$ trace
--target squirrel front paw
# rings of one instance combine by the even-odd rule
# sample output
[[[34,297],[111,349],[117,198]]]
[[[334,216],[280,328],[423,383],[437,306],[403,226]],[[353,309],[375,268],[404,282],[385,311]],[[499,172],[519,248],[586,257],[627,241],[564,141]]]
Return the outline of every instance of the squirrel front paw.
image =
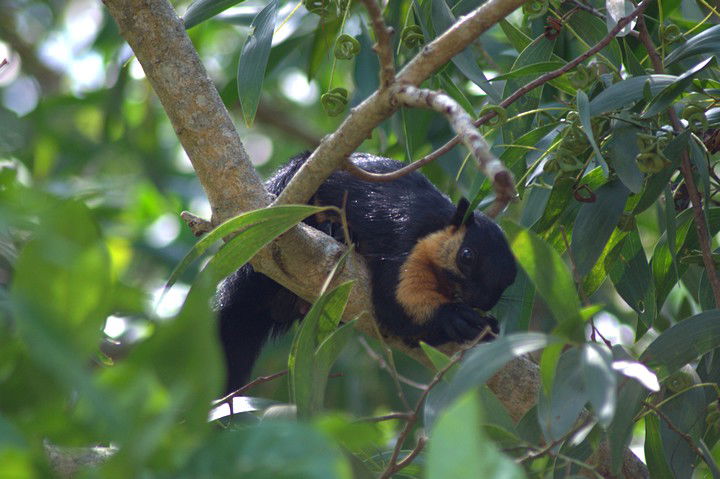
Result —
[[[446,303],[439,307],[428,324],[430,330],[422,339],[432,345],[437,345],[452,341],[461,343],[473,340],[488,327],[496,335],[499,331],[497,320],[491,316],[483,316],[466,304],[462,303]],[[487,340],[492,339],[495,335],[487,334]]]

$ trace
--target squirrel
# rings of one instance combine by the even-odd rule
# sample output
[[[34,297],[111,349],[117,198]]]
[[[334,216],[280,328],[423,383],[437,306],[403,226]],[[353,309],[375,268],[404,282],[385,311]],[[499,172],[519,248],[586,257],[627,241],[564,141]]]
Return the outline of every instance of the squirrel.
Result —
[[[371,274],[373,311],[382,331],[404,339],[411,346],[423,341],[431,345],[474,340],[487,326],[497,334],[497,321],[491,316],[475,310],[488,311],[498,302],[504,290],[514,282],[517,268],[514,257],[502,231],[491,219],[478,212],[468,212],[469,202],[463,197],[456,206],[418,171],[387,182],[366,182],[345,171],[336,171],[319,187],[310,204],[344,206],[351,241],[366,261]],[[307,304],[290,291],[246,264],[225,279],[219,287],[216,302],[219,318],[220,337],[227,366],[226,391],[233,391],[246,383],[263,345],[269,337],[282,334],[307,311]],[[304,153],[291,159],[266,182],[267,190],[278,196],[310,155]],[[354,153],[349,160],[370,173],[389,173],[403,166],[400,162],[364,153]],[[338,218],[322,213],[307,218],[304,222],[342,241],[344,233]]]

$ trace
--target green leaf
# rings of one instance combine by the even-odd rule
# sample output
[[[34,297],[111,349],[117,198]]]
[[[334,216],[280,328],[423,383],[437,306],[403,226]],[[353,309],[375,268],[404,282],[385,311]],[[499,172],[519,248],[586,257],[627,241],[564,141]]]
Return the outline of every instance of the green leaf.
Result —
[[[643,402],[648,396],[648,391],[637,379],[620,381],[618,385],[617,402],[621,407],[616,410],[615,416],[607,431],[607,437],[609,445],[613,474],[618,474],[623,463],[624,453],[629,444],[632,434],[634,423],[633,418],[639,411]],[[626,352],[621,346],[614,346],[613,351],[613,356],[616,361],[634,361],[633,357]]]
[[[252,126],[260,97],[273,36],[275,24],[278,0],[271,0],[258,14],[251,24],[252,32],[245,42],[239,58],[237,75],[238,95],[242,109],[244,121],[248,127]]]
[[[364,22],[360,22],[361,30],[362,34],[357,37],[361,45],[361,49],[355,60],[353,77],[355,86],[355,91],[353,95],[353,104],[359,103],[371,95],[379,87],[379,63],[377,55],[372,48],[373,42],[367,29]]]
[[[694,56],[704,54],[716,54],[720,49],[720,25],[716,25],[700,33],[689,39],[674,50],[664,60],[665,65],[670,65],[680,60]]]
[[[297,406],[298,417],[305,418],[312,416],[322,408],[327,377],[331,366],[350,334],[347,325],[325,338],[319,338],[320,328],[320,322],[324,320],[337,324],[342,317],[353,282],[346,282],[320,296],[315,302],[301,323],[301,327],[294,339],[288,361],[291,393],[293,401]]]
[[[583,290],[586,295],[592,295],[599,289],[608,277],[608,273],[606,267],[607,257],[619,243],[621,243],[628,233],[619,229],[615,228],[610,237],[603,248],[601,253],[592,269],[585,277],[582,283]]]
[[[612,367],[612,355],[606,347],[591,343],[585,343],[580,350],[581,370],[589,400],[601,426],[608,427],[614,417],[616,409],[616,389],[617,379],[616,374]]]
[[[43,352],[42,348],[47,347],[61,355],[70,354],[80,361],[88,361],[96,352],[101,339],[101,329],[109,312],[111,283],[110,272],[110,256],[100,237],[99,229],[89,210],[82,202],[66,201],[49,207],[32,239],[25,244],[17,260],[11,288],[11,301],[17,309],[14,324],[37,360],[52,367],[61,367],[61,357],[54,358],[50,350]],[[52,342],[53,346],[43,345],[46,341]]]
[[[445,354],[437,349],[426,343],[421,341],[420,346],[425,353],[428,358],[432,363],[436,370],[439,370],[446,366],[450,362],[450,358]]]
[[[526,478],[523,470],[506,456],[499,452],[491,440],[486,437],[480,427],[481,415],[477,393],[469,392],[464,395],[441,416],[433,429],[428,447],[426,478],[431,479],[445,479],[451,477],[482,477],[504,479]]]
[[[590,101],[589,108],[589,114],[592,116],[597,116],[613,110],[631,108],[638,101],[644,99],[644,93],[645,85],[648,84],[650,91],[653,95],[657,94],[663,89],[674,82],[677,77],[669,75],[646,75],[626,79],[612,85],[601,92]]]
[[[308,70],[308,80],[314,79],[317,75],[323,62],[331,57],[332,47],[339,32],[342,24],[342,18],[338,17],[327,21],[321,19],[319,26],[315,30],[309,57]]]
[[[600,187],[596,192],[596,201],[592,203],[583,203],[578,213],[573,230],[571,246],[577,272],[582,277],[590,271],[602,252],[604,247],[616,226],[622,214],[629,192],[625,186],[619,181],[612,181]]]
[[[249,260],[256,252],[275,238],[312,214],[327,210],[323,208],[303,205],[280,205],[247,212],[226,221],[214,229],[198,241],[172,272],[165,286],[166,290],[171,287],[185,270],[211,246],[225,237],[239,231],[253,236],[244,236],[242,241],[236,242],[241,251],[245,251],[241,258],[248,258],[243,261],[235,260],[231,261],[235,269]],[[235,246],[230,247],[231,240],[221,251],[226,248],[236,250]],[[251,233],[247,231],[252,228],[256,230]],[[224,256],[228,253],[218,253]]]
[[[347,459],[336,443],[312,425],[304,422],[276,420],[278,421],[263,421],[256,425],[241,428],[219,431],[200,444],[193,455],[188,458],[185,473],[181,478],[233,478],[244,477],[256,479],[325,478],[351,479],[353,474]]]
[[[605,268],[618,293],[628,305],[638,313],[641,320],[648,326],[652,325],[657,314],[654,283],[652,279],[652,272],[641,243],[637,228],[635,228],[617,245],[613,249],[604,260]]]
[[[694,78],[699,73],[715,62],[714,57],[710,57],[694,66],[680,76],[656,95],[646,107],[640,116],[643,118],[649,118],[665,111],[679,95],[683,94]]]
[[[683,320],[664,331],[652,342],[639,359],[657,372],[660,380],[665,379],[672,373],[706,353],[720,346],[720,310],[709,310]]]
[[[671,290],[677,282],[677,278],[683,276],[688,267],[687,263],[680,261],[676,264],[677,272],[673,264],[669,245],[665,234],[663,234],[655,247],[651,263],[656,291],[657,308],[661,308]],[[688,252],[699,248],[696,228],[693,227],[692,211],[688,209],[680,213],[675,219],[676,229],[675,239],[677,253],[681,258]],[[715,235],[720,229],[720,208],[704,209],[708,219],[708,228],[711,235]]]
[[[584,91],[578,89],[576,97],[576,101],[578,112],[583,128],[583,130],[591,145],[595,154],[596,160],[602,167],[604,172],[608,174],[608,167],[597,145],[592,128],[590,115],[589,100]]]
[[[430,428],[440,413],[444,409],[469,390],[483,384],[508,362],[517,357],[527,353],[541,349],[558,341],[553,337],[537,333],[520,333],[501,337],[489,343],[483,343],[468,351],[457,372],[449,382],[440,384],[429,393],[424,412],[425,425]]]
[[[513,64],[512,70],[516,70],[525,66],[547,61],[552,58],[555,41],[550,41],[541,35],[520,53]],[[510,143],[529,131],[533,124],[535,115],[528,115],[505,124],[502,128],[503,137],[506,142]],[[538,87],[529,92],[507,109],[508,117],[512,117],[523,111],[531,110],[538,107],[542,93],[544,87]],[[536,75],[524,75],[507,80],[504,87],[503,98],[508,96],[535,79]]]
[[[681,436],[673,429],[677,429],[692,439],[694,443],[701,439],[705,428],[706,402],[705,393],[700,387],[687,390],[680,395],[671,399],[660,407],[665,419],[660,418],[660,432],[664,453],[674,477],[691,477],[698,457],[685,438]],[[694,385],[701,381],[691,366],[687,366],[682,373],[692,376]],[[668,422],[672,423],[673,427],[669,426]]]
[[[354,328],[355,318],[331,332],[319,345],[315,354],[318,371],[325,371],[328,373],[337,358],[355,332]],[[341,316],[338,316],[338,321]]]
[[[646,74],[645,69],[635,55],[630,47],[627,39],[622,39],[623,49],[623,62],[628,72],[633,76],[641,76]]]
[[[644,175],[639,169],[635,160],[636,157],[639,152],[639,146],[637,142],[637,135],[640,130],[636,127],[623,121],[613,121],[611,136],[607,146],[611,154],[612,164],[619,178],[628,189],[633,193],[638,193],[642,190]]]
[[[598,43],[607,35],[609,29],[605,22],[589,13],[584,11],[578,11],[571,15],[568,22],[569,26],[576,32],[582,41],[573,37],[571,43],[581,43],[583,50],[586,50]],[[622,54],[617,40],[614,39],[598,53],[606,58],[615,68],[618,72],[620,70],[622,61]]]
[[[565,176],[561,176],[556,179],[542,217],[533,226],[532,230],[538,234],[542,234],[552,227],[560,216],[566,209],[570,203],[572,196],[572,191],[575,184],[574,178]]]
[[[452,61],[457,68],[469,79],[485,92],[494,104],[500,103],[502,96],[496,87],[490,83],[477,62],[477,54],[474,54],[472,45],[453,57]],[[455,17],[445,1],[446,0],[432,0],[432,21],[435,32],[439,35],[443,33],[455,23]]]
[[[507,38],[518,53],[522,52],[526,47],[532,43],[532,39],[511,23],[504,19],[499,22],[499,24]]]
[[[520,264],[534,284],[538,292],[542,296],[558,322],[560,328],[572,339],[583,338],[582,320],[579,315],[580,304],[571,275],[558,253],[537,235],[505,219],[501,224],[508,237],[512,250]]]
[[[188,8],[183,18],[184,24],[186,29],[189,29],[235,5],[243,2],[245,0],[195,0]]]
[[[675,479],[668,465],[663,448],[662,439],[660,435],[660,425],[658,417],[653,414],[645,416],[645,444],[644,448],[648,469],[651,477],[661,479]]]
[[[504,326],[503,332],[506,334],[528,331],[528,326],[532,312],[535,295],[535,288],[525,272],[521,269],[518,273],[514,283],[503,293],[502,300],[492,309],[493,313],[500,323]]]
[[[558,440],[568,433],[577,420],[589,398],[585,384],[579,351],[576,347],[562,354],[558,362],[550,396],[542,392],[539,397],[538,406],[538,420],[544,436],[548,440]]]

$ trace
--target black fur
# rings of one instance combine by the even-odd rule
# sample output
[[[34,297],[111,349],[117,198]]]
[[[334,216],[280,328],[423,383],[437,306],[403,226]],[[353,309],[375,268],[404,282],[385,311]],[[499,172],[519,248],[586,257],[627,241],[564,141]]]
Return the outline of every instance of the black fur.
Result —
[[[311,203],[316,204],[342,206],[347,191],[346,213],[352,241],[367,261],[372,277],[372,292],[376,318],[384,329],[411,342],[421,339],[433,344],[473,339],[488,324],[497,332],[496,320],[478,314],[472,307],[488,310],[497,302],[503,290],[514,281],[516,266],[504,236],[497,225],[480,213],[470,214],[464,223],[467,230],[461,249],[466,246],[476,253],[472,264],[457,263],[464,277],[454,278],[462,287],[459,302],[441,306],[429,321],[420,325],[407,315],[395,297],[400,268],[419,239],[453,224],[461,225],[469,204],[464,200],[457,208],[420,173],[415,172],[390,182],[364,182],[344,171],[337,171],[322,184]],[[218,296],[220,333],[228,368],[228,391],[238,388],[248,380],[252,366],[263,344],[270,335],[285,332],[293,321],[300,318],[304,312],[304,303],[283,287],[246,265],[222,282]],[[277,196],[308,157],[307,153],[293,158],[266,182],[267,189]],[[358,153],[352,155],[353,162],[367,171],[379,173],[392,172],[403,165],[399,162],[366,154]],[[305,222],[342,240],[342,228],[329,221],[319,224],[314,216]]]

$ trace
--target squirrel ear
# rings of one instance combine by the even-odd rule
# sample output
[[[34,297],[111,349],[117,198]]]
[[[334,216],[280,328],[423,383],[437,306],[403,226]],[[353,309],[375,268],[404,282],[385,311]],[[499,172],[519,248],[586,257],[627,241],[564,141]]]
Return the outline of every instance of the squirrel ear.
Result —
[[[471,214],[466,221],[463,221],[468,210],[470,205],[469,201],[465,198],[461,197],[458,203],[456,211],[451,220],[450,224],[456,227],[460,227],[462,224],[466,224],[472,218]]]

